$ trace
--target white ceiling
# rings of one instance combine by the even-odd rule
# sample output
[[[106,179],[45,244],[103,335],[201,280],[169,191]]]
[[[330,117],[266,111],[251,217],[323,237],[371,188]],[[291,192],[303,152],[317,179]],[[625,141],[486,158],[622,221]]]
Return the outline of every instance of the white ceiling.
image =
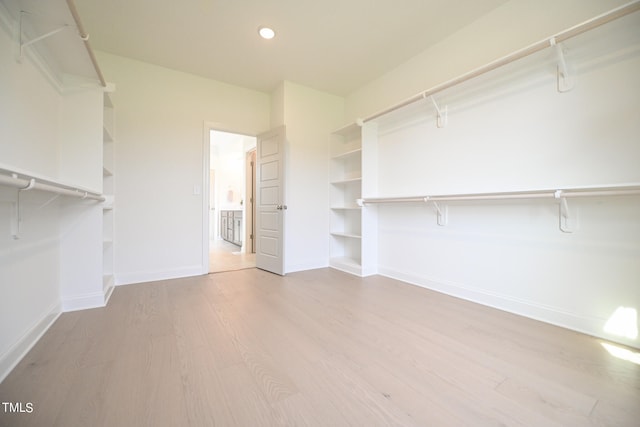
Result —
[[[271,92],[279,82],[286,80],[331,93],[344,96],[402,63],[423,50],[508,0],[173,0],[75,0],[76,4],[92,45],[95,49],[265,92]],[[276,29],[277,37],[269,41],[258,38],[257,30],[262,24]]]

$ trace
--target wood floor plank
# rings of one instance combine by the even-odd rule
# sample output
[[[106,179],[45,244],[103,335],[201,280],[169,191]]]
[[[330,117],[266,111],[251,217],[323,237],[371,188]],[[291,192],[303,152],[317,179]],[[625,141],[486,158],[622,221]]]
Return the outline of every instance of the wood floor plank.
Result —
[[[181,391],[185,400],[186,419],[182,421],[182,425],[195,426],[235,426],[236,422],[232,410],[230,399],[226,390],[226,386],[220,375],[219,369],[212,362],[213,353],[207,347],[199,347],[195,348],[187,346],[183,347],[179,345],[180,363],[179,370],[182,384]]]
[[[284,426],[418,425],[423,426],[636,426],[640,415],[640,365],[613,357],[602,345],[604,341],[379,276],[360,278],[330,269],[306,271],[280,277],[255,268],[116,288],[107,308],[63,314],[0,386],[0,401],[34,403],[33,414],[0,413],[0,426],[85,425]]]
[[[220,322],[226,330],[228,337],[231,341],[240,355],[244,363],[265,396],[271,402],[276,402],[279,400],[298,393],[297,388],[282,368],[264,349],[257,345],[256,341],[251,339],[250,334],[245,333],[239,316],[232,311],[228,305],[216,304],[214,308]]]

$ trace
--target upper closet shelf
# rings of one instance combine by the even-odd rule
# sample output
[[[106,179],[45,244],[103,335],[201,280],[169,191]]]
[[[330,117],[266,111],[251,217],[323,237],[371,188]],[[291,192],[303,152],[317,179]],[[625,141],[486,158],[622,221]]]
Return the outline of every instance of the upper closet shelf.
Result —
[[[0,21],[12,36],[17,37],[15,54],[17,61],[24,61],[27,55],[41,69],[58,90],[89,84],[108,87],[89,43],[89,36],[82,24],[73,0],[0,0]]]
[[[426,99],[430,99],[437,113],[438,127],[445,127],[447,119],[447,107],[439,105],[434,96],[448,89],[478,77],[516,61],[548,48],[554,49],[557,57],[557,88],[559,92],[566,92],[572,88],[571,77],[564,56],[561,43],[583,33],[640,10],[640,0],[635,0],[556,34],[532,44],[473,70],[426,90],[382,111],[376,113],[363,119],[358,119],[356,124],[346,126],[333,133],[347,134],[355,126],[374,120],[407,106]]]

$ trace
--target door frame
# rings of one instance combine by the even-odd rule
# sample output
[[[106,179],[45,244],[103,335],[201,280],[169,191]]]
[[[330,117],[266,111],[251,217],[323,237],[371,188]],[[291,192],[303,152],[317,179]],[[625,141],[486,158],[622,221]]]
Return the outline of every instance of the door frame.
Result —
[[[202,185],[200,189],[194,188],[194,194],[200,193],[202,196],[202,222],[203,226],[202,235],[202,247],[201,274],[205,275],[210,273],[209,268],[209,253],[210,249],[209,240],[210,228],[209,224],[210,216],[210,185],[209,178],[211,149],[210,148],[211,142],[210,135],[211,131],[215,131],[231,133],[257,138],[258,134],[223,126],[219,123],[203,121],[203,144],[202,175]]]
[[[256,204],[256,196],[255,192],[256,188],[256,177],[257,147],[251,150],[250,150],[245,153],[245,165],[246,169],[245,180],[247,184],[245,187],[245,222],[244,245],[245,254],[246,253],[250,254],[255,253],[255,226]]]

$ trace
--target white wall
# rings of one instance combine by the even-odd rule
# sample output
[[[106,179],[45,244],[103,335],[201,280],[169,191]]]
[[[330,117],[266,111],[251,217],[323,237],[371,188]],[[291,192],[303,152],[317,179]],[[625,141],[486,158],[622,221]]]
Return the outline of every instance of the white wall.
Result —
[[[437,95],[439,102],[450,107],[447,127],[436,128],[434,107],[427,102],[415,105],[380,121],[378,196],[418,195],[564,188],[568,187],[640,184],[640,147],[638,143],[640,106],[640,14],[635,14],[567,42],[567,58],[576,87],[568,93],[556,93],[554,56],[547,51],[476,81]],[[579,223],[573,234],[559,231],[558,203],[554,201],[449,203],[449,224],[443,228],[437,225],[433,206],[379,206],[379,272],[419,285],[637,347],[640,339],[604,331],[609,318],[622,306],[640,311],[640,200],[638,196],[569,200],[570,213]],[[475,50],[470,38],[465,52]],[[383,96],[372,89],[367,96]]]
[[[76,89],[71,91],[63,97],[60,112],[60,142],[57,155],[59,166],[58,176],[61,181],[73,183],[77,186],[81,186],[94,192],[101,193],[103,176],[102,168],[103,160],[103,131],[102,127],[103,117],[103,94],[101,90]],[[82,124],[95,124],[88,126]]]
[[[204,128],[205,122],[218,129],[248,134],[256,134],[269,128],[269,95],[120,57],[99,52],[97,56],[107,80],[114,82],[117,89],[113,96],[116,114],[115,178],[115,235],[114,239],[116,280],[121,284],[198,274],[206,271],[208,260],[203,259],[203,238],[204,228],[202,211],[204,182],[203,166]],[[200,194],[194,194],[194,185],[200,188]]]
[[[344,99],[286,81],[275,91],[275,107],[281,106],[285,112],[274,111],[271,116],[283,118],[283,123],[271,122],[275,126],[281,124],[286,125],[286,135],[288,147],[287,159],[285,199],[288,209],[285,213],[286,217],[285,244],[285,271],[290,272],[328,266],[329,245],[328,184],[328,134],[342,123],[344,115]]]

